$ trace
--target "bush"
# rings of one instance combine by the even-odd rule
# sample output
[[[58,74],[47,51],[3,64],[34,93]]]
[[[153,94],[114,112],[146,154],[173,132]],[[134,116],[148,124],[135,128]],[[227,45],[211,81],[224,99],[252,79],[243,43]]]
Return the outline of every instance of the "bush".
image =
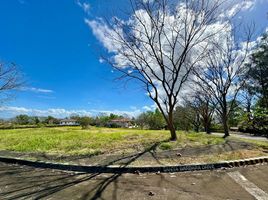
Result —
[[[163,116],[157,108],[155,111],[156,112],[148,111],[139,115],[136,121],[136,122],[142,129],[147,127],[152,130],[158,130],[163,129],[166,125],[165,121]]]
[[[39,122],[37,125],[38,128],[41,128],[46,126],[44,124]]]
[[[264,108],[258,107],[256,107],[253,112],[252,115],[252,119],[250,120],[249,121],[246,117],[239,125],[239,131],[244,132],[251,133],[251,134],[268,136],[268,110]]]
[[[172,149],[172,145],[170,143],[166,142],[167,143],[163,143],[158,147],[162,150],[168,150]]]
[[[111,123],[107,126],[110,128],[119,128],[121,127],[117,124],[115,123]]]
[[[221,124],[212,124],[211,127],[211,132],[218,132],[223,133],[224,132],[223,125]]]
[[[81,117],[78,122],[79,122],[82,127],[82,129],[86,129],[89,128],[90,125],[92,121],[93,120],[89,117]]]

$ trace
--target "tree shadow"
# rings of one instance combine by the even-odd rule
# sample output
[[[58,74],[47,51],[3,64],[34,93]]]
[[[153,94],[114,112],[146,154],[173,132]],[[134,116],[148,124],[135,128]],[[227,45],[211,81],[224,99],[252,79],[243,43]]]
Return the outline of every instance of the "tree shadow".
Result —
[[[90,186],[79,199],[103,199],[102,195],[109,185],[113,184],[112,199],[117,199],[118,178],[123,174],[121,173],[110,174],[105,176],[104,178],[103,173],[99,172],[95,173],[69,173],[51,169],[44,169],[28,167],[24,166],[12,165],[1,164],[0,169],[0,199],[38,199],[45,198],[63,190],[79,184],[84,183],[91,180],[98,181]],[[103,167],[117,163],[119,161],[124,160],[124,163],[120,167],[122,170],[148,152],[159,164],[160,162],[155,154],[156,148],[163,142],[167,142],[164,140],[153,144],[147,148],[143,151],[129,156],[125,156],[121,157],[109,162]],[[98,180],[98,177],[101,177],[101,180]],[[138,174],[140,172],[135,172]]]

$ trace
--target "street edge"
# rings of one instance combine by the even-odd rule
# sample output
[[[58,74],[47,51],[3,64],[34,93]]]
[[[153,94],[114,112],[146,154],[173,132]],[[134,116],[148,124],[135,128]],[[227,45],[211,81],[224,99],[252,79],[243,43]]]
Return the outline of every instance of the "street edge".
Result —
[[[37,168],[52,169],[59,170],[76,172],[93,173],[166,173],[179,172],[194,171],[209,170],[224,169],[243,166],[252,165],[263,163],[268,163],[268,156],[245,159],[226,161],[216,162],[218,163],[198,164],[177,165],[163,166],[105,166],[91,166],[68,164],[56,163],[40,161],[33,161],[21,159],[17,158],[5,157],[0,156],[0,162],[12,164],[16,164],[34,167]]]

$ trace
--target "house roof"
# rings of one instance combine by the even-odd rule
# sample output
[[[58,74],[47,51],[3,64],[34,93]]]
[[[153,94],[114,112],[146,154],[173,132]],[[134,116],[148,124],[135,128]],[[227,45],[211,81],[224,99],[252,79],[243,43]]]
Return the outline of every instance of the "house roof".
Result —
[[[60,122],[77,122],[77,120],[73,119],[64,119],[60,120]]]
[[[132,122],[133,120],[126,118],[120,118],[116,119],[110,120],[110,122],[115,122],[113,123],[120,122]]]

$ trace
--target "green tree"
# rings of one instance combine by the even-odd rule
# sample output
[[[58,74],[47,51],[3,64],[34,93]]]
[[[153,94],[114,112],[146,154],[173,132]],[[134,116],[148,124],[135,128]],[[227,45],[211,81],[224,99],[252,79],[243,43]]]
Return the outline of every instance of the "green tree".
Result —
[[[19,115],[15,117],[15,119],[16,123],[21,125],[25,125],[29,124],[30,117],[27,115]]]
[[[148,112],[143,112],[145,113],[142,113],[137,117],[135,121],[137,124],[139,126],[143,129],[149,128],[148,121]]]
[[[257,97],[256,91],[255,90],[253,81],[249,79],[246,83],[244,87],[243,86],[242,96],[241,94],[242,99],[241,104],[244,109],[246,113],[244,113],[244,119],[243,121],[247,121],[247,123],[251,123],[252,119],[252,113],[253,101],[255,101]],[[243,123],[245,122],[241,122]]]
[[[101,127],[109,126],[109,121],[115,119],[119,119],[123,118],[123,116],[114,114],[112,113],[109,114],[111,115],[101,114],[94,119],[93,118],[91,123],[94,125]]]
[[[40,121],[38,117],[36,116],[30,116],[29,119],[29,124],[31,124],[35,125],[39,123],[40,123]]]
[[[256,92],[260,94],[261,94],[260,101],[259,100],[260,107],[264,107],[268,110],[268,32],[266,32],[262,37],[256,52],[252,54],[251,59],[251,64],[252,66],[249,75],[254,84],[253,86]]]
[[[148,128],[154,130],[156,130],[163,129],[165,126],[166,125],[165,120],[163,116],[159,110],[157,108],[154,112],[150,111],[148,111],[139,115],[136,120],[136,123],[142,128]]]
[[[49,116],[43,121],[47,124],[58,124],[59,122],[59,120],[58,119],[53,117],[54,116]]]
[[[79,121],[80,120],[80,116],[75,114],[74,114],[70,116],[70,120],[71,119]]]
[[[165,120],[163,116],[159,110],[160,109],[155,109],[155,112],[153,112],[151,117],[150,124],[151,128],[154,129],[160,129],[164,128],[166,124]]]
[[[193,129],[193,125],[195,120],[196,120],[196,114],[194,110],[189,106],[177,106],[174,112],[174,124],[177,130],[183,130],[188,131],[192,129]]]
[[[195,88],[195,92],[186,96],[183,101],[187,102],[185,106],[188,106],[187,113],[189,114],[185,114],[185,117],[188,118],[194,127],[195,131],[198,132],[201,126],[202,125],[203,125],[204,131],[209,134],[210,134],[211,130],[211,125],[213,114],[215,110],[215,105],[214,105],[210,102],[211,96],[209,95],[199,87],[200,88]]]
[[[38,117],[34,117],[34,120],[35,124],[39,124],[40,122],[39,118]]]
[[[268,136],[268,109],[262,107],[259,105],[263,102],[257,102],[253,110],[253,117],[252,124],[253,130],[251,131],[255,134],[265,134],[263,135]]]
[[[268,130],[268,70],[268,31],[265,32],[261,38],[260,42],[259,42],[255,51],[250,57],[250,61],[247,65],[249,66],[250,70],[248,74],[248,83],[245,88],[244,93],[246,97],[245,99],[247,114],[247,118],[245,117],[241,124],[241,129],[250,132],[257,134],[267,134]],[[257,103],[252,106],[252,101],[257,99]]]
[[[240,106],[243,104],[239,103],[241,102],[235,101],[232,106],[229,116],[228,123],[230,127],[237,127],[238,125],[242,120],[245,113],[243,110],[244,109]],[[231,104],[231,102],[228,103]]]
[[[123,118],[123,116],[118,115],[111,113],[109,116],[109,120],[118,119]]]
[[[92,122],[92,118],[85,116],[84,117],[80,117],[78,121],[82,127],[82,129],[86,129],[89,128],[89,127]]]

